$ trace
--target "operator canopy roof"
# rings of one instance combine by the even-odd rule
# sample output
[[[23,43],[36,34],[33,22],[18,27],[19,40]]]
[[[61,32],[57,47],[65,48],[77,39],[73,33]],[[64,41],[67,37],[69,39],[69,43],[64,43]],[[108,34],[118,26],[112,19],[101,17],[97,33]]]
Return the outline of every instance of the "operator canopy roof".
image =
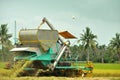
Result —
[[[63,37],[67,39],[72,39],[77,38],[69,32],[67,31],[62,31],[64,32],[59,32],[59,34]]]

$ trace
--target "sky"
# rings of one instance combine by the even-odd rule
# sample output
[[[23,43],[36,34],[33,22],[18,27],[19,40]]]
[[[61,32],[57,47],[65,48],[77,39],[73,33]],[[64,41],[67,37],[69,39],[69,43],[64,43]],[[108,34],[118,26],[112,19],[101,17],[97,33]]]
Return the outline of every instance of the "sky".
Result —
[[[0,24],[8,24],[9,33],[13,34],[13,38],[14,36],[14,30],[15,22],[16,20],[17,32],[17,36],[18,38],[18,33],[20,29],[25,28],[29,28],[36,29],[39,25],[44,16],[45,17],[46,17],[51,24],[59,31],[64,31],[66,30],[70,32],[74,35],[79,39],[80,38],[80,34],[82,34],[86,27],[90,27],[91,30],[93,34],[97,35],[98,38],[96,39],[100,45],[106,44],[107,45],[112,38],[116,36],[115,35],[116,33],[120,33],[120,0],[0,0]],[[10,39],[13,40],[13,39],[14,38]]]

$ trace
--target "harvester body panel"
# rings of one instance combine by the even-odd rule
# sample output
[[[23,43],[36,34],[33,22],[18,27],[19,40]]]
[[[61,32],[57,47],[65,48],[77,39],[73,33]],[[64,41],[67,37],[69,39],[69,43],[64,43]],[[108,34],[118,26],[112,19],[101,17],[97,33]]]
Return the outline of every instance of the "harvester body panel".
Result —
[[[56,43],[58,39],[58,31],[56,30],[50,30],[36,29],[22,29],[21,31],[20,29],[19,35],[19,39],[22,45],[23,44],[25,46],[37,46],[41,47],[43,51],[46,51],[51,47],[55,45],[56,45]]]

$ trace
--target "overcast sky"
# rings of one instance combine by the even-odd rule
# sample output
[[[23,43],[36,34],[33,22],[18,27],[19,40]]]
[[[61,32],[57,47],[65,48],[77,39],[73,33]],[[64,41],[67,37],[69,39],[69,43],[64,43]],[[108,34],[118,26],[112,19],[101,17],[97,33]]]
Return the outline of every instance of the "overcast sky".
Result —
[[[16,19],[17,25],[17,33],[22,28],[37,28],[37,27],[44,16],[45,17],[54,25],[54,27],[60,31],[68,30],[69,31],[79,38],[80,38],[80,34],[84,32],[82,31],[85,30],[85,27],[90,27],[93,33],[97,35],[98,37],[97,41],[98,41],[99,44],[108,44],[112,37],[114,37],[116,33],[120,33],[120,0],[0,0],[0,24],[8,23],[9,32],[13,34],[14,36],[14,22]]]

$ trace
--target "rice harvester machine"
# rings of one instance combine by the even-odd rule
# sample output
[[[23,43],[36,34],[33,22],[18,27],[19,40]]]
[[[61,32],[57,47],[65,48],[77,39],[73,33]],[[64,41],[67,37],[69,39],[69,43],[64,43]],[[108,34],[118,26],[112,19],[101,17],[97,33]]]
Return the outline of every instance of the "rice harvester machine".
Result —
[[[89,62],[86,67],[85,65],[83,66],[79,65],[77,61],[72,61],[70,57],[70,51],[69,47],[70,45],[70,41],[65,41],[61,38],[70,39],[76,38],[76,37],[67,31],[59,32],[54,28],[52,24],[50,24],[48,20],[45,18],[44,17],[41,23],[38,27],[37,29],[21,29],[19,32],[19,39],[20,43],[14,48],[10,50],[15,55],[14,60],[14,66],[13,73],[17,76],[25,76],[29,75],[30,76],[35,75],[33,76],[46,75],[53,75],[57,76],[61,75],[63,76],[76,75],[82,75],[87,73],[92,73],[93,65]],[[50,30],[48,29],[41,29],[41,27],[45,22],[50,28]]]

